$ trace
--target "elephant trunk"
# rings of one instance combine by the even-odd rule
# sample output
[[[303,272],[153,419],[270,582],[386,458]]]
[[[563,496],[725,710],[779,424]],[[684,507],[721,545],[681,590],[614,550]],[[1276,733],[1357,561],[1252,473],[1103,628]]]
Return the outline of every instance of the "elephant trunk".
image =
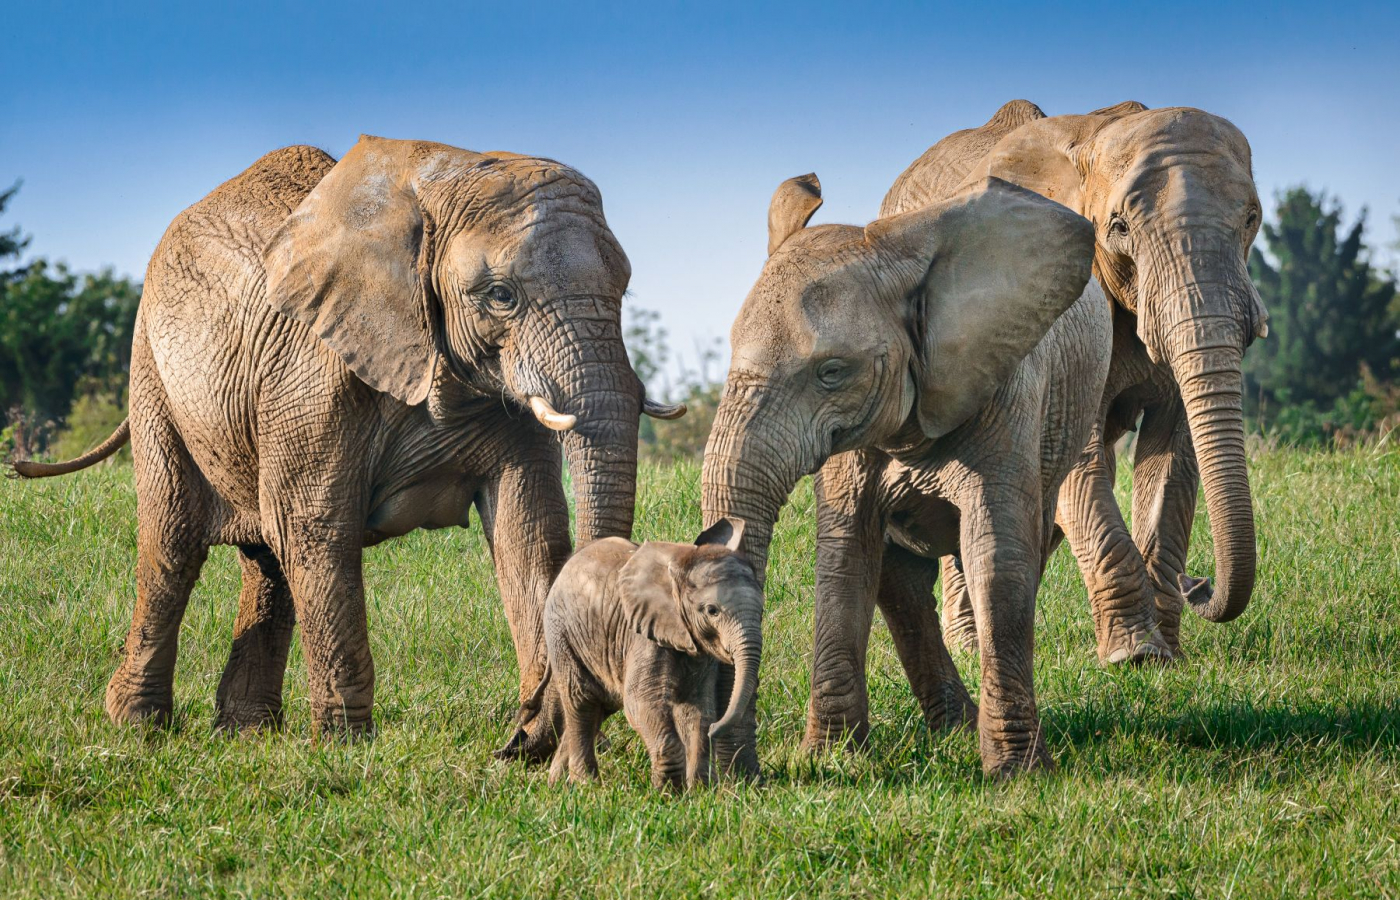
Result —
[[[577,417],[575,426],[564,433],[564,447],[575,500],[577,546],[582,546],[600,538],[612,536],[631,538],[636,482],[638,428],[643,388],[628,360],[617,323],[608,320],[597,324],[611,333],[574,341],[563,370],[553,380],[561,389],[564,413]]]
[[[1214,545],[1216,584],[1213,591],[1209,579],[1195,580],[1183,575],[1181,589],[1194,611],[1211,622],[1229,622],[1244,612],[1250,600],[1256,575],[1256,536],[1244,446],[1242,407],[1242,349],[1244,345],[1238,320],[1229,316],[1199,317],[1178,327],[1169,348],[1169,364],[1181,390],[1205,496]]]
[[[733,626],[724,643],[731,653],[735,665],[734,685],[726,710],[722,718],[711,726],[709,735],[712,740],[723,740],[746,713],[756,694],[762,647],[761,626],[756,615],[755,621]]]
[[[702,510],[705,523],[712,523],[723,517],[743,520],[746,526],[739,551],[749,559],[761,586],[766,580],[766,562],[773,529],[780,510],[800,475],[788,463],[793,454],[780,452],[755,429],[762,418],[739,393],[728,390],[718,410],[705,452],[702,475]]]

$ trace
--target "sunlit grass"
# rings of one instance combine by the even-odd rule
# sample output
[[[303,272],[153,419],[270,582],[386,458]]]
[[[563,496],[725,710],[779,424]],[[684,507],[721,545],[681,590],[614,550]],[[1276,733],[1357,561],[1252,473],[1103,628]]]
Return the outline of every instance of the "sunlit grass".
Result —
[[[193,596],[182,633],[174,728],[153,734],[110,726],[101,699],[131,613],[135,541],[131,469],[119,466],[37,483],[0,482],[0,895],[33,897],[161,895],[502,896],[1193,896],[1197,897],[1400,896],[1400,452],[1364,449],[1335,454],[1267,453],[1253,459],[1262,569],[1253,605],[1242,619],[1225,627],[1188,619],[1183,639],[1190,658],[1171,668],[1105,671],[1096,666],[1085,595],[1067,550],[1056,554],[1041,592],[1037,638],[1038,693],[1057,772],[1001,784],[982,779],[974,736],[926,732],[879,619],[871,650],[872,739],[868,751],[809,758],[799,751],[809,679],[814,531],[810,486],[799,487],[775,537],[760,705],[763,786],[728,786],[670,800],[647,787],[645,751],[619,716],[610,721],[600,786],[551,790],[541,773],[491,759],[514,713],[515,659],[480,531],[417,533],[366,555],[380,737],[368,744],[313,747],[300,652],[290,662],[286,733],[231,740],[212,735],[213,695],[228,647],[239,584],[232,549],[215,549]],[[697,467],[645,468],[637,536],[687,540],[700,528]],[[1191,571],[1210,573],[1210,538],[1202,513],[1192,547]],[[976,684],[974,660],[958,657],[970,684]]]

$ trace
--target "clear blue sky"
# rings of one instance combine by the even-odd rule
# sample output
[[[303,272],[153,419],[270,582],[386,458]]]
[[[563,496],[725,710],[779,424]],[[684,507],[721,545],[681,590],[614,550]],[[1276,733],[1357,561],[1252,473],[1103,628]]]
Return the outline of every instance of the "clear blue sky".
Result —
[[[695,340],[724,335],[763,260],[768,196],[780,180],[815,169],[828,199],[815,221],[868,222],[893,178],[930,144],[952,130],[982,123],[1005,100],[1025,96],[1052,114],[1079,112],[1133,98],[1150,105],[1194,105],[1234,120],[1252,142],[1260,195],[1300,182],[1336,193],[1351,214],[1369,205],[1373,238],[1389,243],[1400,206],[1400,3],[1074,3],[1057,10],[1043,3],[638,4],[446,3],[55,3],[18,1],[6,11],[0,54],[0,186],[21,177],[25,185],[0,227],[20,224],[35,237],[30,250],[87,269],[109,264],[138,277],[167,223],[181,209],[273,147],[308,141],[339,156],[362,132],[548,155],[578,167],[601,186],[610,223],[633,261],[633,303],[660,311],[678,349],[689,352]]]

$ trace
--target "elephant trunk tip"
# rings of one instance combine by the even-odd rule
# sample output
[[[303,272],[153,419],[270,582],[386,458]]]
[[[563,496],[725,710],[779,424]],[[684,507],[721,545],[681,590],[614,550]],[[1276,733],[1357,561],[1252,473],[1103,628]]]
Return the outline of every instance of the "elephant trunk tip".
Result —
[[[1240,616],[1246,608],[1244,604],[1230,602],[1224,594],[1219,594],[1215,591],[1210,578],[1196,578],[1182,573],[1178,578],[1178,586],[1184,598],[1195,613],[1205,620],[1215,623],[1226,623]],[[1244,596],[1248,597],[1252,591],[1244,590]]]

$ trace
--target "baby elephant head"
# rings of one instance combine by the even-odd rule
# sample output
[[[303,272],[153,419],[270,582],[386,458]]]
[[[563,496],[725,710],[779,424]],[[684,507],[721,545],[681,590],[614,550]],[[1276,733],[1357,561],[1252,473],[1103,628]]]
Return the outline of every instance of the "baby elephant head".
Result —
[[[703,654],[735,666],[735,686],[725,714],[710,730],[710,738],[723,737],[748,707],[756,690],[762,643],[762,591],[750,563],[736,552],[744,533],[742,522],[723,518],[697,536],[694,545],[646,541],[622,568],[618,579],[621,602],[629,623],[640,633],[659,644],[696,656]]]

